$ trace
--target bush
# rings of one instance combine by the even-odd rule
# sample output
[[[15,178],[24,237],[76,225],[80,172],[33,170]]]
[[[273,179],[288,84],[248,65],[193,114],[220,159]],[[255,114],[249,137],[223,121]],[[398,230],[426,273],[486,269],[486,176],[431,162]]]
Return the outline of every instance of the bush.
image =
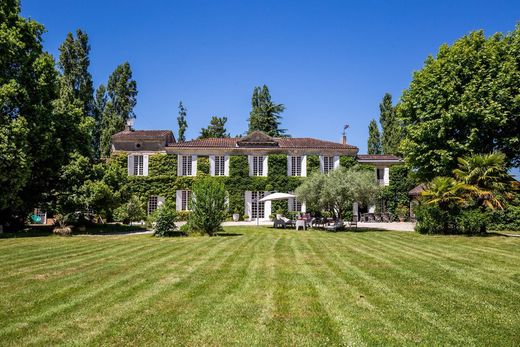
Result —
[[[418,206],[415,211],[416,216],[416,220],[415,231],[416,231],[422,234],[446,234],[454,232],[453,223],[451,215],[449,212],[441,209],[436,205],[423,204]]]
[[[154,231],[154,235],[162,237],[167,236],[173,236],[177,228],[175,224],[176,218],[176,211],[170,203],[167,202],[162,205],[156,210]]]
[[[194,198],[192,202],[192,212],[189,218],[189,223],[191,231],[199,231],[209,234],[210,236],[221,230],[221,223],[225,220],[227,213],[226,192],[224,184],[221,182],[208,177],[193,183],[193,194]]]
[[[487,214],[482,212],[478,209],[471,209],[467,210],[463,210],[457,217],[456,222],[458,232],[464,234],[484,234],[486,231],[486,225],[488,221],[488,217]]]
[[[177,214],[177,221],[186,221],[188,220],[191,213],[191,211],[178,211]]]
[[[520,231],[520,206],[512,206],[512,205],[503,210],[497,210],[493,211],[490,215],[490,222],[489,229],[499,231]]]
[[[115,209],[113,213],[113,217],[115,221],[124,223],[125,224],[130,224],[131,221],[140,221],[146,219],[146,214],[145,210],[144,205],[137,196],[132,196],[128,202],[122,205]]]

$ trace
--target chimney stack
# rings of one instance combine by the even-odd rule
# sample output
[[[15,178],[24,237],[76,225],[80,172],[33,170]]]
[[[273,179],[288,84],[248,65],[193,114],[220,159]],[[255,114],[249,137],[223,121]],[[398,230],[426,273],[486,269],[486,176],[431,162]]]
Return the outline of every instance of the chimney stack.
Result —
[[[124,130],[127,131],[133,131],[133,119],[128,119],[126,123],[125,128]]]
[[[347,144],[346,129],[350,127],[349,126],[348,124],[345,124],[343,128],[342,137],[342,141],[340,142],[344,145],[346,145]]]

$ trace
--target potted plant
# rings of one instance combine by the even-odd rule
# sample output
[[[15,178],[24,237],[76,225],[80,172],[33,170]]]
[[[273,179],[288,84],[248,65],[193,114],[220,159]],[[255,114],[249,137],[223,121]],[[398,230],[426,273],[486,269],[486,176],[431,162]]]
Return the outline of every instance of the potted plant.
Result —
[[[402,204],[400,204],[396,209],[396,213],[400,222],[404,222],[407,219],[409,211],[408,207]]]
[[[238,222],[240,218],[240,211],[237,209],[235,209],[232,216],[234,222]]]
[[[276,212],[276,219],[278,219],[278,220],[282,218],[284,213],[284,212],[282,208],[278,208]]]
[[[243,216],[243,220],[245,221],[249,221],[249,215],[248,214],[244,214]]]

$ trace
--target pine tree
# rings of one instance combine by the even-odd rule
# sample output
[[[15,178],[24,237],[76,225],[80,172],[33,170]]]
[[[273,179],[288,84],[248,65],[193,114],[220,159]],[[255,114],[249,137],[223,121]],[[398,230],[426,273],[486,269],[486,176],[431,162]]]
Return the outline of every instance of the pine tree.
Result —
[[[125,62],[116,68],[109,78],[106,90],[108,98],[104,109],[101,121],[100,154],[103,158],[110,156],[111,142],[112,135],[123,130],[129,119],[135,118],[135,114],[133,110],[137,102],[137,86],[136,81],[132,79],[132,71],[129,63]]]
[[[93,133],[93,138],[94,158],[99,160],[100,156],[100,139],[102,131],[102,125],[103,117],[106,107],[107,101],[107,97],[106,88],[102,83],[96,91],[96,94],[94,104],[94,113],[95,125]]]
[[[207,128],[202,128],[201,131],[200,139],[207,138],[229,138],[230,136],[225,127],[227,121],[227,117],[220,117],[212,116],[210,123]]]
[[[375,119],[372,119],[369,125],[368,149],[368,154],[381,154],[381,138],[379,129],[377,123]]]
[[[284,104],[276,104],[271,100],[271,96],[268,88],[265,84],[263,87],[255,87],[253,91],[252,100],[252,109],[250,113],[248,134],[254,131],[261,131],[271,136],[286,136],[286,129],[279,129],[281,117],[280,115],[285,109]]]
[[[395,108],[392,104],[392,96],[386,92],[380,105],[380,122],[382,129],[382,138],[381,142],[382,148],[382,152],[385,154],[398,154],[400,141],[402,136],[402,128],[395,111]]]
[[[178,132],[177,141],[179,142],[183,142],[186,140],[185,135],[186,130],[188,126],[186,118],[187,114],[187,110],[184,106],[182,102],[183,101],[180,101],[179,106],[179,111],[177,119],[178,125]]]

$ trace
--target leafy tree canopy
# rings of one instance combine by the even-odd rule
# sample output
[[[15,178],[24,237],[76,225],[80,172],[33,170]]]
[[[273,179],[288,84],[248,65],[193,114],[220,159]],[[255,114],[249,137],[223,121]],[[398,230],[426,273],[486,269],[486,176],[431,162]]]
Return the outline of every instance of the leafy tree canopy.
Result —
[[[520,166],[520,100],[519,96],[520,80],[520,24],[515,31],[507,35],[499,34],[486,38],[481,30],[460,38],[452,46],[442,45],[436,57],[428,57],[423,68],[414,74],[410,87],[404,92],[397,111],[406,128],[406,135],[401,147],[407,163],[425,180],[440,175],[445,176],[450,174],[457,165],[457,158],[473,154],[500,151],[505,154],[506,165]]]
[[[282,118],[280,114],[285,110],[285,106],[282,104],[277,104],[272,101],[268,87],[265,85],[262,87],[255,87],[253,91],[252,100],[252,109],[250,113],[248,134],[254,131],[261,131],[271,136],[287,136],[286,129],[280,129],[281,119]]]
[[[380,110],[380,123],[382,128],[381,145],[381,151],[385,154],[398,154],[399,150],[399,147],[402,135],[402,126],[396,115],[395,108],[392,103],[392,97],[389,93],[385,93],[382,101],[379,106]]]
[[[199,137],[200,139],[207,138],[229,138],[230,136],[225,127],[227,121],[227,117],[222,117],[212,116],[210,123],[207,128],[202,128],[201,133]]]

